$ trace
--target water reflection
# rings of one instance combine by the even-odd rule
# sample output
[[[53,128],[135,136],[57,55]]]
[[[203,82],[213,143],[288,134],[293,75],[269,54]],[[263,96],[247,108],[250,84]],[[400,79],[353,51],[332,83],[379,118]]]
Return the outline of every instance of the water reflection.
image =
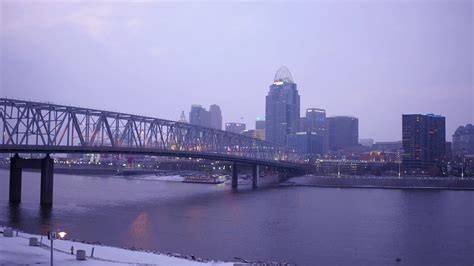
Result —
[[[10,204],[6,206],[8,215],[8,220],[10,224],[14,227],[20,227],[23,219],[22,218],[21,208],[19,203],[10,203]]]
[[[139,247],[149,246],[153,239],[156,238],[150,220],[148,213],[140,213],[134,220],[130,226],[128,232],[128,246]]]
[[[38,217],[39,217],[40,230],[41,234],[47,234],[48,231],[51,230],[52,214],[52,206],[40,206],[39,213]]]

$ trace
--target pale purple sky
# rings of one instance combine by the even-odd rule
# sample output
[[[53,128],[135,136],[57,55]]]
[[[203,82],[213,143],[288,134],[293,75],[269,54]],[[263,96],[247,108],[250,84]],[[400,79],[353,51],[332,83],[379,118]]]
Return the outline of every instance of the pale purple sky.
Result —
[[[461,1],[374,1],[253,2],[231,1],[223,3],[214,2],[102,1],[18,1],[0,0],[1,96],[119,111],[177,120],[182,110],[188,114],[191,104],[201,104],[207,108],[214,103],[222,107],[224,121],[246,122],[248,128],[254,128],[254,119],[265,113],[265,98],[276,71],[282,65],[286,65],[293,75],[301,96],[301,115],[309,107],[325,108],[328,115],[351,115],[359,117],[360,138],[373,138],[377,141],[401,140],[401,113],[436,113],[446,116],[448,141],[458,125],[474,122],[473,63],[473,1]]]

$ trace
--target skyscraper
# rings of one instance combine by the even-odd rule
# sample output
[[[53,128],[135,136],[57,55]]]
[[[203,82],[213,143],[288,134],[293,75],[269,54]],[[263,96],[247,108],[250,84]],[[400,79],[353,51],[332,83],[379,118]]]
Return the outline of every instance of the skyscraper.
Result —
[[[463,154],[474,154],[474,127],[472,124],[468,124],[465,126],[459,126],[456,130],[452,137],[452,143],[453,153],[454,155]]]
[[[192,104],[191,109],[189,116],[189,122],[190,124],[202,126],[207,127],[211,127],[211,123],[210,114],[207,110],[200,105],[193,105]]]
[[[209,110],[211,123],[211,127],[217,129],[222,130],[222,116],[220,107],[217,105],[214,104],[210,106]]]
[[[265,140],[265,118],[260,118],[260,117],[256,119],[255,128],[255,132],[254,137],[263,140]]]
[[[344,149],[352,147],[358,146],[358,119],[354,117],[346,116],[336,116],[332,117],[328,117],[327,120],[328,130],[329,146],[329,150],[336,151],[340,149]]]
[[[309,158],[314,158],[319,155],[323,155],[324,151],[323,152],[324,141],[323,136],[318,134],[314,132],[306,131],[308,132],[300,132],[293,134],[287,135],[287,145],[295,149]]]
[[[257,117],[255,125],[255,129],[258,130],[265,130],[265,118]]]
[[[438,165],[443,159],[445,155],[445,117],[431,114],[426,115],[418,114],[404,114],[402,117],[402,134],[403,156],[403,165],[409,169],[424,169],[426,170]]]
[[[306,111],[305,123],[304,127],[306,131],[313,132],[317,135],[321,137],[322,147],[322,154],[327,153],[329,144],[328,135],[327,123],[326,118],[326,113],[324,109],[314,108],[308,108]]]
[[[266,97],[266,115],[265,138],[267,141],[279,144],[286,145],[286,136],[289,134],[294,134],[298,131],[300,120],[300,96],[298,93],[297,86],[294,82],[290,72],[286,67],[282,66],[275,74],[274,81],[270,88],[268,95]]]

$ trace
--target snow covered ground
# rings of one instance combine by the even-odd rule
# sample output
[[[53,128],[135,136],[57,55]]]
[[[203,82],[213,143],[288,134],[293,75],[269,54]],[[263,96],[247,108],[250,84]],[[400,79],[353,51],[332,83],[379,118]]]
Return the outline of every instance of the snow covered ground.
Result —
[[[161,181],[166,181],[177,182],[181,182],[185,179],[183,177],[179,175],[165,176],[147,175],[143,175],[141,176],[137,176],[133,178],[136,179],[144,180]]]
[[[55,265],[102,265],[106,266],[111,265],[164,265],[168,266],[177,265],[234,265],[234,263],[216,262],[201,262],[174,257],[163,254],[150,253],[139,251],[134,251],[118,248],[80,243],[67,240],[54,240],[54,252],[53,256]],[[6,237],[2,235],[5,228],[0,226],[0,261],[0,265],[50,265],[50,241],[44,235],[42,244],[38,246],[29,246],[29,237],[37,237],[39,244],[40,236],[19,232],[17,237],[15,230],[14,237]],[[85,261],[77,261],[75,253],[79,249],[85,250],[87,258]],[[74,255],[70,255],[71,246],[74,246]],[[94,258],[90,257],[92,248],[94,248]]]

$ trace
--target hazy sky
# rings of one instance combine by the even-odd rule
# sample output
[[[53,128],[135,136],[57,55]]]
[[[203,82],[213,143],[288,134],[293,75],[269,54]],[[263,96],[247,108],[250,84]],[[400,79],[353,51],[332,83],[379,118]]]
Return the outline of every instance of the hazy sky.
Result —
[[[435,113],[447,116],[447,140],[459,124],[474,123],[473,62],[473,1],[376,1],[260,2],[237,1],[219,2],[67,1],[34,2],[0,0],[1,96],[119,111],[177,120],[182,110],[188,115],[191,104],[201,104],[207,108],[214,103],[222,107],[224,121],[246,122],[248,128],[254,128],[254,118],[265,115],[265,98],[276,71],[282,65],[286,65],[292,74],[301,96],[301,115],[307,107],[325,108],[328,115],[351,115],[359,117],[360,138],[373,138],[377,141],[401,139],[401,113]]]

